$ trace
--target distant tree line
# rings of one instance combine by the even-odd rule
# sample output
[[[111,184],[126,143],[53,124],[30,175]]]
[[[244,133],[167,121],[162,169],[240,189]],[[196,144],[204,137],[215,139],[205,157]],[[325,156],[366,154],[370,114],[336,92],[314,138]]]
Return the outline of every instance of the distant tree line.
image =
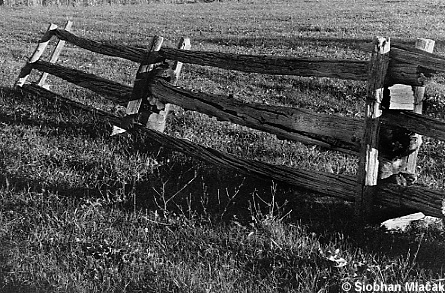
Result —
[[[0,5],[7,6],[89,6],[112,5],[125,5],[138,4],[161,3],[184,3],[207,2],[213,2],[214,0],[151,0],[0,0]],[[222,0],[215,0],[218,1]]]

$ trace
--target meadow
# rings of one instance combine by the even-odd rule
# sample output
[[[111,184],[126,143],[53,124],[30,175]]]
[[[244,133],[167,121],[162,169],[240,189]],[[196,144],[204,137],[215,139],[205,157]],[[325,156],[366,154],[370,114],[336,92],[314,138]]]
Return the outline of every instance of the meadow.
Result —
[[[12,88],[16,77],[50,22],[63,26],[67,19],[74,21],[73,33],[87,38],[146,47],[149,36],[158,35],[165,37],[164,46],[175,47],[180,37],[190,37],[193,50],[239,53],[369,60],[369,43],[374,36],[386,36],[397,42],[412,44],[418,37],[436,39],[435,53],[444,54],[443,5],[440,1],[327,0],[285,1],[239,0],[241,1],[88,6],[0,7],[0,186],[0,292],[341,292],[345,282],[400,284],[416,281],[422,283],[444,281],[445,231],[440,223],[430,226],[412,225],[405,231],[387,231],[377,225],[356,226],[351,205],[278,182],[250,177],[210,165],[157,144],[144,134],[136,132],[110,137],[111,125],[87,113],[67,108],[60,104],[21,94]],[[322,113],[333,113],[350,117],[363,117],[366,83],[339,80],[250,74],[185,64],[179,86],[211,93],[233,94],[236,99],[310,109]],[[295,167],[351,175],[356,173],[357,160],[353,156],[277,139],[272,135],[216,120],[200,114],[177,109],[170,118],[166,133],[239,156]],[[67,45],[60,59],[61,64],[94,73],[132,86],[137,64],[98,55]],[[444,188],[444,143],[426,137],[419,156],[419,184],[439,190]],[[49,77],[52,89],[72,99],[112,112],[117,110],[115,105],[88,91]],[[426,87],[426,111],[429,116],[445,119],[444,78],[438,75]]]

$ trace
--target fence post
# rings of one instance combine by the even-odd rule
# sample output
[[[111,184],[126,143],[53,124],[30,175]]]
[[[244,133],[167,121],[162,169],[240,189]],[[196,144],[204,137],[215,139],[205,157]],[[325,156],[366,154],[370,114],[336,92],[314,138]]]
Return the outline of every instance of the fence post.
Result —
[[[56,63],[63,49],[65,44],[65,40],[59,40],[52,54],[49,62],[52,63]],[[41,76],[37,84],[42,87],[49,90],[49,86],[46,82],[47,76],[48,78],[48,73],[44,72]],[[63,30],[70,31],[73,23],[72,21],[67,21]]]
[[[151,52],[159,51],[162,46],[163,41],[163,37],[158,36],[154,36],[151,41],[149,48],[149,52],[142,61],[137,71],[133,87],[131,98],[127,105],[126,112],[126,116],[122,120],[122,125],[129,127],[134,121],[135,115],[138,114],[142,104],[144,98],[146,98],[148,94],[148,79],[149,77],[148,73],[153,70],[154,66],[153,64],[148,64],[149,57]],[[125,132],[126,130],[117,126],[113,126],[111,136]]]
[[[176,61],[172,68],[173,70],[173,74],[171,82],[173,85],[177,85],[183,65],[183,63],[179,61]],[[191,48],[190,38],[184,38],[183,36],[178,43],[177,48],[183,50],[190,50]]]
[[[422,114],[423,108],[423,102],[425,90],[425,86],[419,86],[417,87],[413,87],[414,97],[414,107],[413,111],[418,114]],[[435,41],[430,39],[417,39],[415,46],[415,48],[431,53],[434,51]],[[418,156],[419,148],[417,148],[416,151],[409,155],[406,159],[407,164],[406,165],[406,173],[416,174],[417,156]],[[422,138],[420,134],[416,134],[417,138],[422,142]]]
[[[179,107],[172,104],[164,104],[163,109],[160,109],[159,113],[152,113],[149,117],[147,123],[147,127],[153,129],[159,129],[162,133],[165,129],[167,117],[170,111],[174,107]],[[182,69],[183,63],[179,61],[175,61],[172,67],[172,70],[170,84],[177,85]],[[189,38],[181,38],[177,46],[178,49],[185,50],[190,50],[191,46]],[[150,98],[150,104],[154,105],[158,105],[162,108],[162,105],[158,104],[161,103],[154,98]]]
[[[371,215],[374,195],[376,191],[378,176],[378,150],[380,121],[380,117],[382,113],[380,106],[384,93],[384,84],[387,72],[389,62],[390,38],[376,37],[373,41],[373,50],[370,62],[368,74],[368,83],[365,112],[364,133],[359,159],[358,180],[358,190],[355,201],[355,215],[362,221],[366,221]]]
[[[39,43],[32,55],[27,63],[21,70],[19,74],[19,76],[16,82],[15,83],[15,87],[22,87],[25,83],[29,76],[32,70],[32,63],[38,61],[44,52],[50,41],[53,35],[53,30],[57,29],[57,25],[51,23],[39,42]]]
[[[148,72],[152,71],[154,68],[154,64],[145,64],[149,57],[148,54],[145,59],[141,64],[138,70],[134,84],[132,95],[132,99],[128,104],[126,111],[127,119],[124,118],[122,122],[124,126],[130,126],[126,124],[131,124],[133,120],[133,116],[138,114],[144,98],[148,96],[149,88]],[[140,123],[142,122],[146,123],[147,128],[156,130],[162,132],[164,132],[166,124],[166,120],[170,110],[171,104],[164,104],[152,97],[148,97],[148,102],[152,107],[156,107],[157,112],[149,112],[148,116],[141,115]],[[176,85],[182,69],[183,63],[176,60],[172,68],[171,76],[171,84]],[[162,37],[155,36],[152,41],[150,48],[150,52],[159,51],[162,45],[163,39]],[[178,45],[178,49],[189,50],[191,47],[189,38],[181,38],[181,39]],[[115,126],[113,127],[112,135],[113,135],[125,132],[125,130],[119,127]]]
[[[148,73],[154,68],[153,64],[146,64],[146,60],[147,61],[151,52],[159,51],[162,45],[164,39],[158,36],[154,36],[150,45],[149,53],[146,57],[146,59],[142,61],[137,72],[136,77],[133,88],[132,96],[132,100],[128,102],[126,113],[128,115],[138,114],[141,105],[143,100],[148,94],[148,81],[147,83]]]

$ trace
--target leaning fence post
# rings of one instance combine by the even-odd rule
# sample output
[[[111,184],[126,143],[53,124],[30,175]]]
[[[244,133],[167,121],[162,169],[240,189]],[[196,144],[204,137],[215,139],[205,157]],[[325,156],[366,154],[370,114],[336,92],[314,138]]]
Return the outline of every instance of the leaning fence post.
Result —
[[[144,98],[148,97],[148,73],[153,70],[154,66],[153,64],[149,64],[150,54],[153,52],[159,51],[162,46],[163,41],[163,37],[158,36],[154,36],[151,41],[149,48],[149,52],[142,61],[138,69],[134,83],[131,98],[127,105],[126,112],[126,117],[123,117],[122,124],[128,126],[133,122],[134,115],[138,114],[142,104]],[[126,131],[126,130],[117,126],[113,126],[112,135],[120,134]]]
[[[375,195],[378,176],[378,150],[380,119],[382,112],[380,105],[383,98],[384,90],[384,84],[389,62],[390,38],[376,37],[373,42],[373,50],[370,62],[368,74],[368,86],[366,99],[364,136],[363,137],[359,160],[358,179],[358,190],[355,201],[355,214],[362,220],[366,220],[371,215],[374,193]]]
[[[413,111],[418,114],[422,114],[423,108],[423,102],[425,90],[425,86],[419,86],[413,87],[414,97],[414,107]],[[430,39],[417,39],[415,46],[415,48],[431,53],[434,51],[435,41]],[[418,156],[419,148],[417,148],[416,151],[409,155],[406,159],[407,161],[406,172],[412,174],[416,174],[417,156]],[[419,140],[421,141],[421,135],[417,134]]]
[[[134,84],[132,95],[132,99],[128,103],[126,111],[127,118],[122,119],[124,127],[127,123],[132,123],[132,116],[138,114],[142,105],[143,99],[148,97],[148,101],[151,107],[156,108],[155,111],[149,112],[147,117],[140,119],[139,123],[146,123],[147,128],[156,130],[162,132],[164,132],[166,124],[166,120],[170,110],[171,105],[162,103],[154,97],[149,97],[149,84],[150,82],[148,73],[154,69],[154,64],[146,64],[150,57],[150,53],[149,53],[141,64],[138,70]],[[176,60],[172,68],[171,76],[171,84],[176,85],[182,69],[183,63]],[[154,52],[159,51],[162,45],[163,39],[162,37],[155,36],[152,41],[149,52]],[[189,38],[181,38],[177,49],[185,50],[189,50],[191,47]],[[115,125],[111,135],[113,135],[125,132],[125,130]]]
[[[65,45],[65,41],[63,40],[59,40],[52,54],[49,62],[52,63],[56,63]],[[48,73],[44,72],[43,72],[37,84],[42,87],[48,90],[49,86],[46,82],[47,76],[48,78]],[[70,31],[73,23],[72,21],[67,21],[63,30]]]
[[[137,114],[138,113],[143,100],[147,96],[148,92],[148,86],[147,77],[148,79],[147,73],[154,69],[154,64],[147,64],[146,62],[148,61],[150,53],[153,52],[159,51],[162,45],[164,39],[159,36],[154,36],[151,43],[148,55],[147,55],[145,60],[142,61],[137,72],[136,77],[133,88],[132,96],[132,100],[128,104],[126,112],[127,115]]]
[[[57,29],[57,25],[51,23],[48,28],[47,30],[40,40],[38,45],[27,63],[21,70],[19,74],[19,76],[16,82],[15,83],[15,87],[22,87],[25,83],[29,76],[32,70],[32,63],[34,63],[39,60],[49,43],[53,35],[53,30]]]
[[[159,128],[163,131],[165,130],[166,120],[170,111],[171,110],[176,111],[174,110],[180,107],[172,104],[163,104],[164,108],[159,111],[161,113],[152,113],[149,117],[147,123],[147,127],[153,129]],[[172,67],[172,70],[170,83],[176,86],[178,82],[182,69],[183,63],[179,61],[175,61]],[[191,46],[190,39],[182,37],[178,43],[177,48],[181,50],[190,50]],[[161,104],[156,98],[151,98],[150,103],[154,105]]]

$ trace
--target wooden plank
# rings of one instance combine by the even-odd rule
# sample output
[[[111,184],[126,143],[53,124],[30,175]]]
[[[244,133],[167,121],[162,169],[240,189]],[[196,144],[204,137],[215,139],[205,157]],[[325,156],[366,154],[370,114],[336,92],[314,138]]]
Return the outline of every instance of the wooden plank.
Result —
[[[363,135],[363,125],[360,120],[333,115],[316,113],[308,110],[279,106],[274,106],[257,103],[247,103],[227,96],[207,94],[175,87],[159,78],[151,86],[151,94],[162,102],[166,102],[178,105],[187,110],[197,111],[224,121],[228,121],[274,134],[283,139],[287,139],[320,146],[349,153],[357,154],[360,148],[360,142]]]
[[[298,186],[317,192],[352,202],[356,199],[356,180],[349,176],[320,172],[314,172],[270,164],[236,157],[213,149],[198,145],[186,140],[172,137],[150,129],[140,127],[139,131],[147,132],[152,139],[168,148],[181,152],[221,167],[234,169],[243,174],[275,180],[281,182],[285,182],[291,185]],[[404,187],[392,184],[377,187],[378,191],[375,203],[395,208],[407,208],[422,212],[427,215],[438,217],[442,217],[445,210],[444,203],[444,191],[435,191],[425,188],[412,186]],[[119,124],[120,118],[107,112],[87,106],[75,101],[68,99],[32,84],[27,84],[22,87],[22,90],[35,96],[42,96],[46,98],[60,101],[62,106],[73,107],[85,111],[90,111],[94,116],[106,119],[113,124]]]
[[[154,36],[151,41],[149,46],[148,53],[144,59],[141,63],[136,74],[136,77],[134,82],[131,100],[128,103],[126,113],[128,115],[136,114],[139,113],[139,110],[142,103],[142,100],[148,96],[148,74],[153,68],[153,64],[147,63],[149,59],[150,54],[157,51],[161,48],[164,38],[158,36]]]
[[[405,45],[398,44],[391,47],[390,58],[394,60],[402,63],[411,64],[418,66],[421,73],[426,74],[441,72],[445,72],[445,57],[431,53],[429,53],[417,48],[413,48]]]
[[[198,111],[225,121],[229,121],[274,134],[280,138],[294,140],[317,145],[327,148],[355,154],[358,152],[362,135],[362,123],[358,120],[334,115],[320,114],[294,108],[245,103],[240,101],[223,96],[194,92],[175,87],[162,79],[158,80],[150,85],[150,93],[162,102],[174,104],[188,110]],[[70,69],[59,65],[39,60],[34,65],[36,69],[52,74],[67,81],[91,90],[119,104],[124,104],[130,99],[132,88],[103,78],[74,69]]]
[[[422,104],[425,87],[423,86],[416,86],[412,87],[405,84],[400,84],[396,83],[389,88],[391,95],[391,101],[389,109],[408,110],[414,110],[415,113],[422,113]],[[435,42],[433,40],[425,39],[418,39],[416,42],[415,47],[426,52],[432,53],[433,51]],[[419,83],[420,81],[420,72],[415,73],[419,76]],[[394,62],[390,62],[390,66],[392,66]]]
[[[390,94],[390,102],[389,109],[392,110],[413,110],[414,108],[414,93],[412,87],[408,85],[402,84],[396,84],[390,87],[389,86]]]
[[[59,39],[59,40],[52,54],[49,62],[52,63],[56,63],[64,47],[65,43],[65,41]],[[48,78],[48,73],[44,72],[41,76],[37,84],[40,86],[47,88],[49,87],[46,82],[47,76]],[[70,21],[67,21],[65,25],[64,30],[69,31],[71,30],[73,22],[69,20]]]
[[[422,140],[421,135],[417,134],[415,136],[420,146],[411,154],[407,158],[403,158],[403,160],[406,160],[406,172],[412,174],[417,174],[416,166],[417,168],[417,158]],[[423,110],[423,104],[425,89],[424,85],[417,87],[413,87],[414,97],[414,107],[413,111],[418,114],[422,114]],[[415,46],[415,48],[431,53],[433,52],[435,44],[435,40],[425,39],[417,39]]]
[[[53,75],[63,79],[69,82],[88,89],[101,95],[119,104],[124,105],[131,99],[132,88],[97,76],[93,74],[86,73],[80,70],[68,68],[60,65],[41,60],[32,63],[32,67],[36,69]]]
[[[55,30],[57,29],[57,25],[51,23],[48,28],[47,30],[40,40],[38,45],[25,66],[22,68],[18,78],[16,82],[15,83],[15,87],[20,87],[24,85],[28,78],[32,70],[32,64],[39,60],[49,43],[53,35]]]
[[[251,73],[256,73],[276,75],[291,75],[313,77],[325,77],[354,80],[366,80],[367,76],[367,72],[368,62],[353,60],[333,60],[318,58],[298,58],[288,57],[266,56],[245,55],[215,52],[187,51],[168,48],[163,48],[160,52],[161,56],[167,59],[176,60],[186,63],[191,63],[206,66],[211,66],[229,70],[234,70]]]
[[[384,111],[384,112],[381,118],[381,122],[386,125],[391,126],[395,126],[402,127],[419,134],[431,137],[445,141],[445,122],[441,120],[425,116],[408,111],[398,112],[400,111]]]
[[[205,161],[219,166],[231,168],[248,175],[271,179],[290,184],[304,187],[314,191],[340,198],[346,200],[352,200],[356,189],[355,180],[352,176],[339,175],[328,173],[303,170],[297,170],[293,168],[241,158],[190,142],[190,141],[173,137],[160,132],[137,125],[132,129],[149,133],[150,138],[164,145],[168,148],[185,153]],[[50,99],[62,101],[61,106],[65,105],[87,111],[89,109],[93,112],[95,116],[109,120],[113,124],[118,125],[124,129],[125,125],[119,124],[121,119],[113,114],[87,106],[75,101],[68,99],[32,84],[27,84],[23,89],[23,91]]]
[[[157,130],[163,132],[166,126],[166,121],[171,108],[171,104],[159,101],[156,97],[152,96],[149,99],[150,104],[157,107],[160,113],[151,113],[148,118],[147,125],[148,128]],[[172,69],[173,71],[171,75],[171,79],[170,83],[173,85],[176,85],[179,79],[180,74],[183,66],[183,63],[177,60],[173,65]],[[178,49],[185,50],[190,50],[191,46],[190,39],[186,38],[181,38],[178,44]]]
[[[356,198],[355,207],[356,214],[361,220],[365,221],[371,214],[373,204],[373,200],[376,190],[378,175],[378,165],[379,167],[378,154],[379,132],[380,123],[379,119],[382,113],[380,106],[382,99],[383,101],[384,84],[387,72],[389,62],[390,38],[379,37],[374,39],[374,49],[371,57],[368,81],[368,88],[366,100],[364,131],[363,142],[359,157],[358,182],[358,190]]]
[[[398,61],[400,60],[391,59],[388,71],[387,85],[392,86],[390,85],[397,84],[401,84],[413,86],[423,86],[428,79],[424,74],[426,70],[422,70],[417,64],[411,64]]]
[[[401,173],[407,173],[412,175],[409,177],[413,179],[407,184],[412,184],[415,182],[416,174],[416,162],[417,156],[422,140],[421,134],[414,134],[410,135],[406,132],[408,143],[411,143],[410,148],[415,148],[415,152],[410,155],[405,157],[395,157],[394,155],[391,157],[382,158],[380,162],[380,170],[379,179],[386,179],[393,175]],[[417,87],[401,84],[396,84],[390,87],[389,86],[390,96],[390,101],[389,110],[411,110],[417,113],[421,114],[422,110],[422,102],[425,89],[424,87]],[[418,39],[416,43],[416,48],[428,50],[432,53],[434,46],[434,40]]]
[[[60,29],[56,29],[53,34],[60,39],[75,45],[81,48],[97,53],[109,56],[123,58],[134,62],[141,63],[144,59],[148,52],[146,49],[139,48],[131,46],[121,45],[103,42],[96,41],[85,38],[79,37],[67,31]]]
[[[402,186],[394,184],[382,184],[377,187],[378,191],[376,195],[376,203],[381,205],[398,209],[399,208],[422,212],[426,215],[442,218],[445,216],[445,194],[443,190],[433,190],[423,187],[412,185],[414,186]]]
[[[127,103],[126,112],[126,116],[122,118],[122,122],[129,125],[132,124],[135,117],[139,112],[139,111],[144,99],[148,98],[149,93],[148,90],[148,83],[150,82],[149,78],[151,78],[149,74],[153,69],[153,64],[148,63],[150,56],[154,52],[159,51],[162,45],[164,38],[159,36],[154,36],[151,40],[149,45],[148,52],[144,59],[141,63],[136,74],[131,96],[131,100]],[[117,134],[124,133],[126,130],[117,126],[114,126],[111,134],[112,136]],[[146,126],[160,131],[162,130],[158,128],[153,128],[157,126],[156,124],[154,125],[148,125]],[[140,123],[142,121],[137,121]]]
[[[165,59],[177,60],[186,63],[192,63],[200,65],[219,67],[225,69],[270,74],[327,77],[356,80],[366,80],[368,62],[353,60],[334,60],[310,58],[298,58],[267,56],[239,55],[227,53],[191,51],[181,50],[170,48],[164,48],[157,54],[152,55],[151,63],[159,62]],[[424,76],[436,72],[445,72],[445,58],[439,55],[431,54],[402,45],[394,45],[391,54],[392,63],[389,69],[389,76],[392,82],[417,86],[421,86],[425,80]],[[77,36],[65,30],[55,28],[52,32],[60,39],[97,53],[126,59],[140,63],[147,54],[147,50],[141,48],[95,41]]]
[[[289,75],[306,76],[327,77],[356,80],[366,80],[368,62],[353,60],[332,60],[320,58],[302,58],[267,56],[243,55],[215,52],[205,52],[184,50],[172,48],[163,48],[156,54],[152,54],[149,63],[156,63],[166,59],[179,61],[185,63],[190,63],[207,66],[212,66],[230,70],[236,70],[246,72],[279,75]],[[91,40],[86,38],[79,37],[64,30],[57,29],[54,34],[61,39],[90,51],[110,56],[118,57],[141,63],[149,51],[136,47],[119,45]]]
[[[183,66],[183,62],[177,61],[176,61],[173,66],[172,68],[173,72],[172,77],[171,84],[176,85],[177,85]],[[191,48],[191,43],[189,38],[181,38],[177,46],[178,49],[181,50],[190,50]]]

